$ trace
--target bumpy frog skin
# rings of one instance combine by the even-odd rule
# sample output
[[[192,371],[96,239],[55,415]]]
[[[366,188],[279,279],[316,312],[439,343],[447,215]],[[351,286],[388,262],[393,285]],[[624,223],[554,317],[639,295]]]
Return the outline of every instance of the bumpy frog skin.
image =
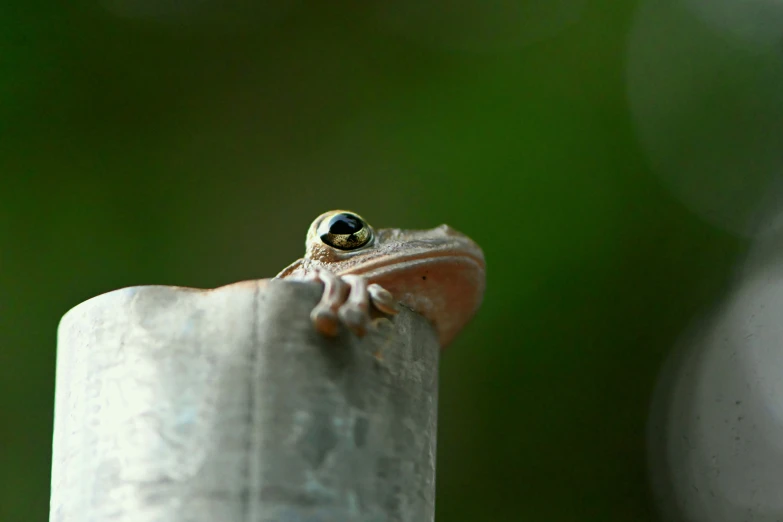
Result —
[[[278,274],[277,278],[321,281],[324,285],[323,297],[310,315],[315,328],[324,335],[335,336],[343,325],[362,337],[371,326],[372,308],[386,315],[395,315],[399,303],[421,314],[431,322],[436,329],[442,348],[447,345],[474,315],[481,303],[485,287],[485,261],[481,248],[468,237],[445,225],[428,230],[373,229],[364,219],[350,211],[336,210],[322,214],[311,225],[307,234],[305,255]]]

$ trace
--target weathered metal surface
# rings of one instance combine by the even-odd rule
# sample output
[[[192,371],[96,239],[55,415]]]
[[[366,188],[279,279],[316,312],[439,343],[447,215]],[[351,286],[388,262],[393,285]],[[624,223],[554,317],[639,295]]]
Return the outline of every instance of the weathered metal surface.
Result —
[[[135,287],[111,292],[82,303],[67,313],[59,327],[51,508],[50,522],[201,522],[349,522],[432,521],[434,514],[437,397],[438,341],[431,327],[419,316],[405,309],[390,323],[361,340],[345,332],[333,340],[316,334],[308,316],[319,296],[319,285],[272,280],[250,281],[211,290],[156,286]]]

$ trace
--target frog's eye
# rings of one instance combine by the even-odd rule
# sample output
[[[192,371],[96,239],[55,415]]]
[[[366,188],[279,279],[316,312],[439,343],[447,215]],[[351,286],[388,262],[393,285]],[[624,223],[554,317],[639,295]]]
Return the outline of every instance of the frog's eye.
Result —
[[[355,214],[347,212],[341,212],[333,215],[323,221],[319,227],[319,237],[326,244],[334,248],[342,250],[353,250],[358,249],[366,245],[372,238],[372,230],[368,224],[359,216]]]

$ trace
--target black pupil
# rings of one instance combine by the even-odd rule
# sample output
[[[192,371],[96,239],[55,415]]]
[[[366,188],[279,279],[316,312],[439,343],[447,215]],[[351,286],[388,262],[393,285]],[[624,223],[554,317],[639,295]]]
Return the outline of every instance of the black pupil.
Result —
[[[331,234],[348,235],[359,232],[364,226],[362,221],[355,216],[350,214],[338,214],[331,219],[329,223],[329,231]]]

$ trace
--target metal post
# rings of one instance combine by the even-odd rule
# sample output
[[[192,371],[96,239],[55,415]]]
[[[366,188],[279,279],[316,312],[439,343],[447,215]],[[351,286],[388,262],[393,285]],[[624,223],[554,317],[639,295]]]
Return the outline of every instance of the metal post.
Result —
[[[420,316],[404,309],[392,322],[360,339],[346,332],[331,340],[315,333],[308,314],[319,298],[320,285],[274,280],[247,281],[212,290],[145,285],[111,292],[81,303],[65,315],[59,328],[50,522],[201,522],[266,522],[433,521],[434,513],[438,359],[439,347],[432,327]]]

